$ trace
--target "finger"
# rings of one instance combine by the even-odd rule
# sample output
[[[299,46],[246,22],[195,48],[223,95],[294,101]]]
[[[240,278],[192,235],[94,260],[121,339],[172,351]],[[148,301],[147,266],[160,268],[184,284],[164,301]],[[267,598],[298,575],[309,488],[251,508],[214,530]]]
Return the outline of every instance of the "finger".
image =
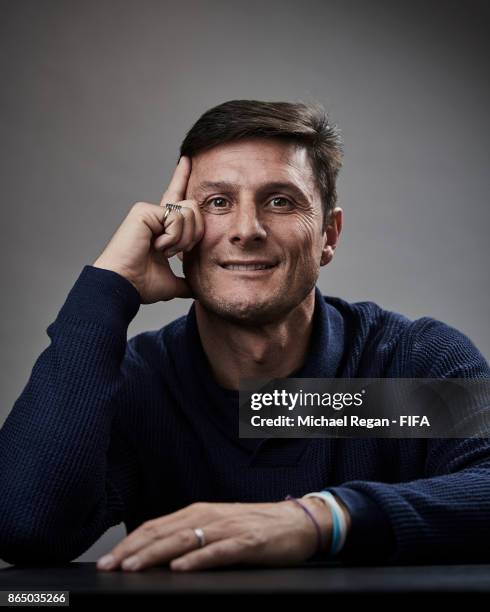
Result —
[[[186,204],[185,206],[186,210],[190,215],[191,211],[193,214],[189,216],[189,223],[192,223],[192,230],[189,239],[182,240],[181,244],[176,245],[177,247],[181,247],[183,251],[191,251],[194,247],[202,238],[204,236],[205,226],[203,217],[195,200],[185,200]]]
[[[185,228],[185,220],[182,212],[172,211],[165,221],[165,233],[158,237],[154,242],[154,246],[156,250],[161,251],[166,250],[175,245],[180,241]]]
[[[194,212],[188,208],[182,208],[179,212],[183,219],[183,225],[180,239],[176,242],[172,242],[171,248],[165,246],[165,250],[170,256],[169,249],[172,255],[181,250],[188,250],[188,246],[192,244],[195,231],[195,227]]]
[[[198,204],[196,200],[186,200],[186,206],[190,207],[194,213],[194,221],[195,223],[193,241],[191,246],[186,250],[191,250],[195,244],[201,240],[204,234],[205,230],[205,225],[203,216],[199,208]]]
[[[179,203],[182,207],[180,211],[184,218],[184,227],[183,234],[181,238],[182,244],[175,244],[175,246],[187,251],[191,250],[194,246],[204,235],[204,221],[195,200],[184,200]],[[155,239],[155,248],[163,251],[170,242],[165,233]],[[166,225],[171,217],[179,214],[176,212],[171,212],[167,218]]]
[[[161,235],[163,231],[163,217],[165,213],[165,209],[152,203],[142,202],[136,202],[131,209],[130,214],[137,218],[147,226],[155,237],[157,237]]]
[[[166,563],[171,560],[199,547],[200,542],[192,527],[187,525],[176,531],[175,527],[158,528],[159,539],[144,546],[124,561],[121,565],[123,569],[143,569],[158,564]],[[241,521],[229,519],[214,521],[208,524],[194,522],[193,525],[199,524],[204,525],[203,529],[206,546],[223,539],[227,539],[242,532]]]
[[[133,571],[167,563],[171,560],[199,547],[199,542],[195,533],[189,527],[167,537],[154,542],[137,551],[138,552],[122,561],[121,568]]]
[[[115,569],[120,566],[121,562],[132,555],[141,550],[144,546],[148,546],[150,542],[154,541],[157,537],[155,533],[152,534],[148,531],[143,531],[141,526],[134,531],[116,545],[109,553],[98,560],[97,565],[97,569],[110,570]]]
[[[165,524],[163,530],[160,524],[161,519],[166,517],[159,518],[145,522],[118,543],[110,552],[113,559],[110,569],[117,566],[126,558],[134,554],[140,550],[161,538],[167,536],[171,533],[175,533],[175,528],[170,531]],[[167,516],[181,515],[182,510]],[[184,527],[183,519],[179,518],[181,529]]]
[[[180,243],[184,242],[188,243],[192,240],[195,226],[193,210],[183,205],[179,211],[172,211],[165,221],[165,232],[156,239],[154,244],[156,249],[163,250],[167,248],[170,244],[174,247],[180,246]],[[177,233],[176,224],[181,225],[180,230],[180,238]],[[178,240],[176,241],[177,236]]]
[[[184,250],[188,251],[192,250],[197,243],[203,238],[205,231],[205,226],[204,221],[202,215],[198,209],[194,218],[195,222],[194,235],[191,244]]]
[[[181,571],[199,570],[222,566],[243,563],[247,563],[249,554],[248,549],[237,539],[229,538],[215,542],[204,547],[187,553],[173,560],[170,564],[170,569]]]
[[[232,504],[197,502],[170,514],[145,522],[120,542],[110,553],[114,558],[114,567],[125,558],[159,539],[165,538],[179,531],[201,525],[206,525],[206,538],[208,542],[221,537],[224,532],[227,537],[236,531],[240,524],[233,520],[233,516],[240,512],[244,504],[236,503]],[[176,281],[185,280],[175,276]],[[177,297],[187,297],[185,294]]]
[[[186,156],[182,156],[179,161],[175,169],[169,184],[161,199],[161,206],[168,202],[175,203],[185,199],[185,196],[188,182],[191,171],[191,159]]]
[[[190,521],[199,521],[193,524],[205,524],[207,521],[204,516],[204,512],[208,512],[208,508],[212,505],[203,503],[195,503],[170,514],[147,521],[138,527],[114,547],[109,554],[114,560],[106,567],[101,567],[101,569],[112,569],[118,566],[122,560],[161,537],[165,537],[191,525],[189,521],[189,517],[196,517]],[[180,286],[181,293],[184,294],[188,286],[184,279],[175,276],[176,281]],[[182,281],[186,286],[182,286],[178,281]],[[176,297],[188,297],[185,295],[179,295]]]
[[[199,545],[199,541],[193,530],[196,525],[205,525],[205,541],[208,543],[219,539],[225,536],[229,537],[241,531],[241,522],[237,521],[232,518],[220,518],[216,521],[216,517],[212,517],[209,522],[202,514],[199,518],[190,518],[189,516],[181,518],[177,522],[167,523],[160,523],[155,526],[158,541],[170,541],[174,536],[178,538],[180,534],[189,532],[194,535],[194,542]],[[148,544],[144,544],[139,550],[143,550],[145,546],[153,546],[153,541]]]

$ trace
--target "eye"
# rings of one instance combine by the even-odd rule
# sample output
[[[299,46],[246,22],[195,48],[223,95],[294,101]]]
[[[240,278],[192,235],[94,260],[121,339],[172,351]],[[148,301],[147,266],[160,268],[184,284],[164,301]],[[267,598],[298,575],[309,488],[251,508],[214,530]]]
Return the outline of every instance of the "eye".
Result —
[[[271,208],[275,210],[282,210],[286,211],[291,210],[294,206],[294,205],[289,199],[282,197],[274,197],[269,203],[271,204]]]
[[[228,204],[226,199],[221,197],[214,197],[205,202],[204,207],[208,208],[212,212],[228,211],[227,203]]]

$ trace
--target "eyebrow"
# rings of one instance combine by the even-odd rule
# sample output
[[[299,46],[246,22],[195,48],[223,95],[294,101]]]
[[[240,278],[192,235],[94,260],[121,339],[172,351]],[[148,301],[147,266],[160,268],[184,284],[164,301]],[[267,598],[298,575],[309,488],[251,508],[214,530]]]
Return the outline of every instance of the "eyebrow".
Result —
[[[309,198],[298,186],[291,182],[285,181],[275,181],[262,184],[257,191],[259,195],[261,195],[271,191],[277,191],[288,190],[301,199],[309,201]],[[196,187],[196,192],[202,194],[206,192],[215,190],[220,191],[226,191],[235,194],[239,191],[239,189],[236,184],[226,181],[203,181]]]

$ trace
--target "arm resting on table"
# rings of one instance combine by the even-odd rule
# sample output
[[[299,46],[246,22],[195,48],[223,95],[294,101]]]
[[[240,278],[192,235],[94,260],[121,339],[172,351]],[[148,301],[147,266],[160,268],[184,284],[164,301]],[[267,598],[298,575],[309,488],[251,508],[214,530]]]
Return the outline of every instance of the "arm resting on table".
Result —
[[[490,560],[490,438],[457,438],[452,439],[428,439],[424,473],[418,478],[409,482],[390,483],[356,480],[327,488],[344,502],[351,516],[351,527],[343,550],[338,557],[349,562],[409,563],[414,562],[470,562]],[[484,357],[467,337],[457,330],[433,319],[424,318],[415,323],[411,340],[411,376],[415,378],[449,378],[486,379],[490,377],[490,369]],[[400,440],[398,445],[409,444],[410,440]],[[490,406],[484,405],[483,410],[489,410]]]
[[[126,505],[136,486],[136,465],[134,453],[114,426],[118,395],[123,388],[122,362],[125,355],[127,330],[140,305],[139,293],[126,279],[113,272],[85,266],[55,320],[47,329],[51,342],[36,361],[27,384],[8,416],[0,432],[0,558],[12,563],[42,563],[70,561],[85,551],[111,526],[121,522]]]

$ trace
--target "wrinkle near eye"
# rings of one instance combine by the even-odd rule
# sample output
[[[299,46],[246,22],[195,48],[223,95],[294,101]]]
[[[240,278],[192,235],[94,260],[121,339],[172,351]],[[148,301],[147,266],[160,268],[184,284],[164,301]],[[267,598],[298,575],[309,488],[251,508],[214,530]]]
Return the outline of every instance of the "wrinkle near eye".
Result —
[[[316,229],[315,228],[316,225],[315,220],[315,214],[311,214],[307,215],[301,214],[297,216],[297,223],[300,229],[303,233],[312,237],[315,233]]]

